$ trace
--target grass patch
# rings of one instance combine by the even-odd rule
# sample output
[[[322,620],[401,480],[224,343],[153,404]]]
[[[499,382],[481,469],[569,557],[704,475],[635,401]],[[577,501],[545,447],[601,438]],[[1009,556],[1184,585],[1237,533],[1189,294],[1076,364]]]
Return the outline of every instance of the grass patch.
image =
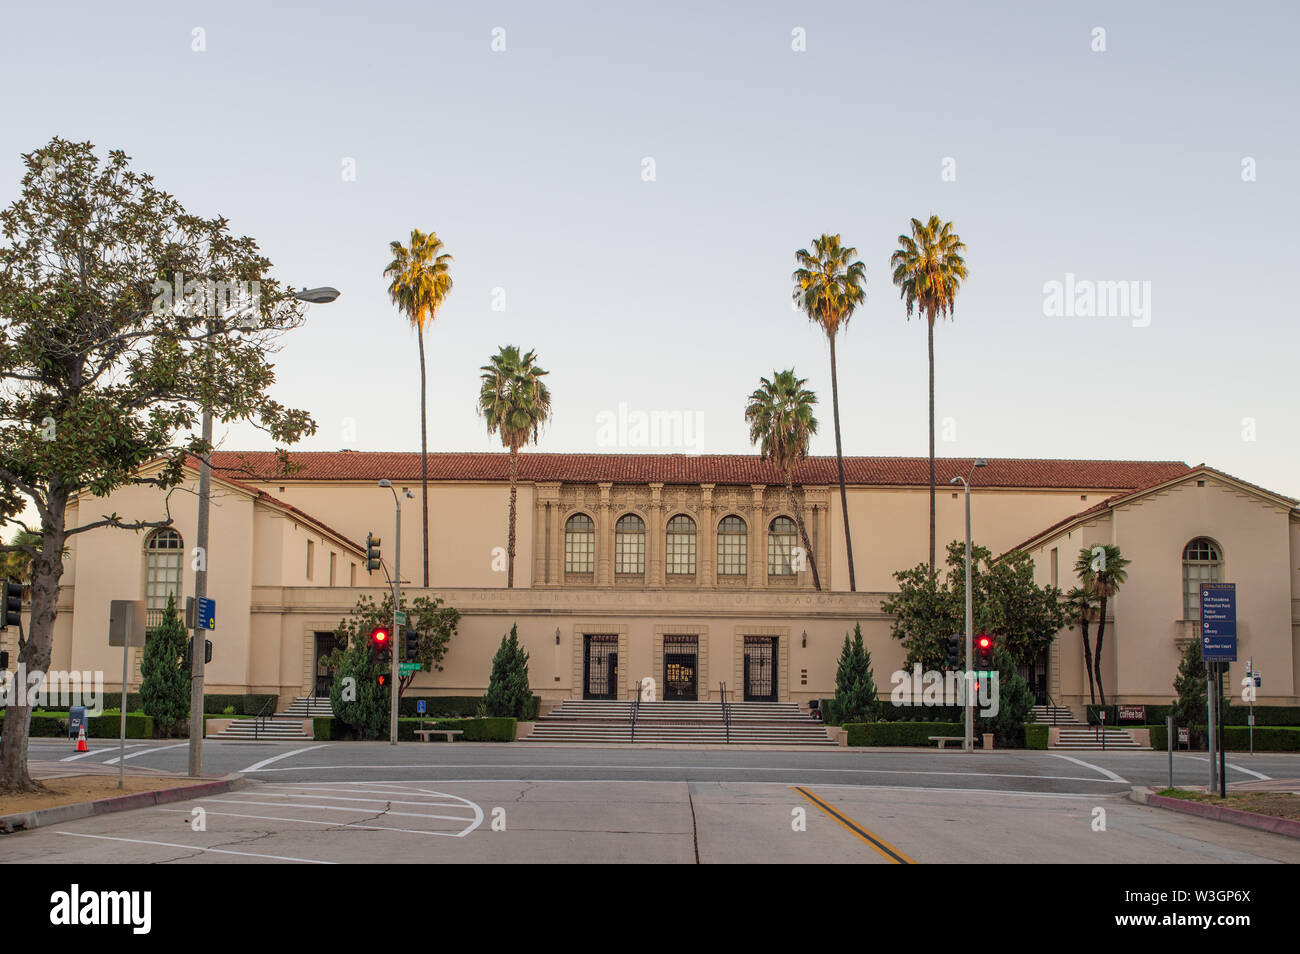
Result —
[[[1300,821],[1300,796],[1284,792],[1251,792],[1231,793],[1223,798],[1208,793],[1174,788],[1161,790],[1155,794],[1165,797],[1198,802],[1227,808],[1296,821]]]

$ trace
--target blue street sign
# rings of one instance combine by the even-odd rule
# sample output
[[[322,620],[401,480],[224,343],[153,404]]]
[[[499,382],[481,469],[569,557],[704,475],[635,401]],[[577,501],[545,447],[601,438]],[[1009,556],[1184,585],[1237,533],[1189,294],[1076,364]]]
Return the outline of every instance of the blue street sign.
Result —
[[[1201,583],[1200,587],[1202,655],[1205,660],[1213,662],[1237,661],[1236,592],[1234,583]]]
[[[215,600],[208,598],[202,598],[197,601],[197,609],[198,623],[196,628],[211,630],[215,630]]]
[[[426,714],[426,701],[422,699],[417,701],[417,714],[422,716]]]

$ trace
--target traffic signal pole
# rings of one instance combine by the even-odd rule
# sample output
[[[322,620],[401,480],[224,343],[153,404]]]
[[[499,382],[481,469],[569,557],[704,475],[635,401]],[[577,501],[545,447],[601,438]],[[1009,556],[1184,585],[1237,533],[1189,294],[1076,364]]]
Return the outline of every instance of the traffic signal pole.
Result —
[[[965,666],[965,682],[963,751],[973,751],[973,676],[972,672],[973,634],[972,557],[970,494],[970,487],[968,481],[963,481],[965,488],[965,524],[966,528],[965,551],[965,632],[964,636]]]
[[[390,745],[398,745],[398,723],[399,681],[397,674],[399,663],[396,645],[397,635],[400,631],[398,621],[401,589],[400,578],[401,531],[401,516],[400,501],[395,489],[393,489],[396,508],[395,546],[393,584],[393,626],[390,641],[391,648],[390,679]]]

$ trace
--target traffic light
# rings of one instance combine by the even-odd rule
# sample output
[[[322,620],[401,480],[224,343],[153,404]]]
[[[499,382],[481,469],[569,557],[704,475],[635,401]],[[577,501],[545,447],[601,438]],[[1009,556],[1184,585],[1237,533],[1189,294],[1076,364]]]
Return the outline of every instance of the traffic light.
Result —
[[[946,662],[949,670],[956,670],[960,669],[963,635],[950,635],[947,640],[946,653]]]
[[[21,581],[7,580],[0,584],[0,607],[3,613],[3,628],[20,625],[21,621],[22,587]]]
[[[994,648],[993,639],[989,634],[980,634],[975,640],[975,653],[978,669],[987,671],[992,669]]]
[[[410,663],[415,663],[419,661],[419,634],[417,630],[413,629],[404,629],[404,661]]]
[[[387,688],[388,685],[389,673],[381,673],[376,676],[376,685],[381,689]]]
[[[373,629],[370,635],[372,654],[372,661],[376,664],[387,663],[391,658],[392,651],[391,642],[391,635],[387,627],[379,626]]]
[[[185,665],[187,668],[192,665],[192,659],[193,637],[191,637],[187,643],[185,659]],[[205,640],[205,664],[210,664],[212,660],[212,640]]]
[[[366,548],[367,560],[366,567],[368,573],[372,572],[381,568],[381,556],[380,547],[381,541],[379,537],[375,537],[372,533],[368,532],[366,540]]]

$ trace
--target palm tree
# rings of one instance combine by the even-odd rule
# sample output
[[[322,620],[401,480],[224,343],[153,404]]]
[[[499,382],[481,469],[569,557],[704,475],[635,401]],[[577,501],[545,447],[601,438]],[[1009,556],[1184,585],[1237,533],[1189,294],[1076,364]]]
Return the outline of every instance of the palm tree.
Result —
[[[934,325],[937,317],[952,316],[959,285],[967,276],[967,268],[961,253],[965,251],[965,245],[953,231],[951,222],[942,222],[933,213],[927,222],[912,218],[910,235],[898,236],[899,248],[891,255],[892,281],[899,287],[909,320],[915,310],[927,320],[929,371],[929,483],[930,487],[929,558],[930,574],[935,573],[936,527],[935,508],[936,488],[935,484],[934,391]]]
[[[1098,626],[1092,666],[1097,685],[1097,692],[1102,706],[1106,705],[1101,669],[1101,662],[1108,600],[1116,594],[1127,578],[1126,566],[1131,562],[1122,556],[1119,547],[1114,544],[1081,549],[1075,568],[1083,589],[1098,602]]]
[[[1096,618],[1097,605],[1096,600],[1090,592],[1081,587],[1074,587],[1063,597],[1068,621],[1071,627],[1076,623],[1080,626],[1084,650],[1084,660],[1087,673],[1091,703],[1096,704],[1096,694],[1090,636],[1090,625]]]
[[[519,449],[530,442],[536,443],[542,426],[549,420],[551,413],[551,394],[542,379],[548,372],[537,366],[535,350],[522,355],[516,346],[501,346],[488,365],[482,367],[481,386],[478,404],[479,413],[486,419],[489,434],[497,434],[510,453],[510,492],[508,526],[508,587],[513,589],[513,576],[516,547],[516,510]]]
[[[429,587],[429,547],[426,371],[424,332],[426,325],[431,324],[453,286],[448,267],[454,258],[443,250],[443,243],[434,232],[425,233],[412,229],[409,247],[404,247],[399,240],[389,243],[393,259],[383,274],[390,279],[389,292],[391,299],[406,316],[417,332],[419,346],[421,385],[421,466],[423,547],[423,586]]]
[[[837,371],[835,344],[840,325],[846,325],[857,307],[866,301],[865,265],[856,259],[856,248],[842,246],[840,235],[823,235],[813,240],[813,253],[803,248],[796,252],[797,267],[792,276],[795,283],[793,297],[811,321],[820,325],[828,337],[830,347],[833,415],[838,477],[847,553],[850,591],[855,591],[856,587],[844,472],[838,400]]]
[[[793,488],[793,470],[796,463],[807,455],[809,437],[817,431],[818,423],[813,415],[813,407],[817,402],[816,394],[803,388],[806,380],[795,377],[793,369],[774,373],[772,379],[760,378],[761,386],[750,395],[745,417],[750,426],[750,442],[760,444],[761,457],[776,464],[784,475],[788,505],[794,514],[816,589],[821,590],[818,571],[800,508],[795,499]]]

